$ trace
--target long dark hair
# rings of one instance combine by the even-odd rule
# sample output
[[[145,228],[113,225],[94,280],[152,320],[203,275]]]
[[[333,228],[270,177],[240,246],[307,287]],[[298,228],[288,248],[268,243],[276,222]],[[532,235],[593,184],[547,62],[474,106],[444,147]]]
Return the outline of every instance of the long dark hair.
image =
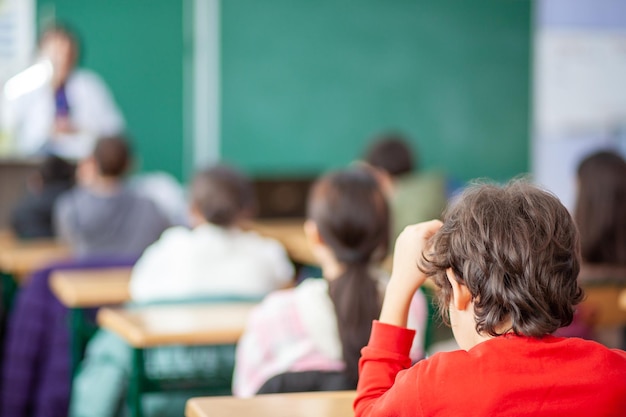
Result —
[[[602,263],[626,265],[626,162],[618,155],[612,152],[602,151],[589,156],[582,161],[578,169],[578,179],[579,187],[575,213],[575,219],[581,235],[581,252],[584,261],[591,263]]]
[[[307,217],[317,225],[321,238],[344,268],[343,274],[329,284],[330,295],[335,308],[346,368],[345,375],[355,387],[358,379],[358,363],[361,348],[367,344],[372,322],[380,313],[380,302],[377,283],[370,270],[371,263],[382,259],[388,251],[390,231],[389,206],[374,176],[364,168],[353,168],[329,174],[318,180],[311,190],[309,200]]]

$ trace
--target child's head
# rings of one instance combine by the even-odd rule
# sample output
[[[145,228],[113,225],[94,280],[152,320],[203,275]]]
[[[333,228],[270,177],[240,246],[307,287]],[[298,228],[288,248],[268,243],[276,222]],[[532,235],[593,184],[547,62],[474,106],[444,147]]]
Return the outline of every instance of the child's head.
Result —
[[[365,168],[353,168],[328,174],[317,181],[313,186],[309,197],[306,217],[314,223],[324,244],[329,248],[340,263],[349,264],[357,263],[366,264],[370,262],[376,254],[386,254],[389,241],[389,211],[386,200],[374,175]]]
[[[197,173],[191,184],[191,211],[196,224],[206,222],[223,227],[234,226],[238,221],[253,215],[256,208],[256,198],[253,185],[245,175],[231,167],[219,165]]]
[[[341,272],[339,276],[330,279],[330,294],[335,307],[346,366],[346,376],[355,383],[358,374],[357,369],[360,350],[367,343],[372,321],[380,314],[380,305],[377,284],[371,274],[370,268],[373,261],[379,261],[387,252],[390,233],[389,209],[384,195],[374,175],[364,168],[353,168],[326,175],[315,183],[310,193],[307,212],[308,221],[307,228],[314,224],[316,240],[329,251],[340,266]]]
[[[117,136],[105,137],[98,140],[91,155],[80,162],[77,168],[77,181],[84,186],[89,187],[94,186],[100,179],[110,183],[116,183],[122,180],[131,165],[131,151],[130,146],[125,138]]]
[[[103,138],[97,142],[93,152],[93,158],[97,172],[100,176],[111,178],[122,178],[126,173],[131,163],[131,150],[128,142],[124,138],[115,136]]]
[[[626,264],[626,162],[619,155],[606,151],[602,151],[591,155],[584,159],[579,166],[577,175],[578,179],[578,196],[576,204],[575,217],[580,232],[582,257],[586,262],[595,263]]]
[[[363,160],[370,165],[387,173],[392,177],[397,177],[411,172],[417,168],[408,142],[402,135],[395,133],[390,133],[381,136],[372,143],[367,150]]]
[[[425,255],[423,267],[434,279],[440,290],[440,306],[444,317],[452,322],[454,331],[453,284],[461,284],[474,310],[475,329],[479,334],[495,336],[511,331],[527,336],[542,337],[572,322],[574,307],[582,298],[582,291],[576,282],[580,265],[580,253],[578,232],[570,214],[555,196],[524,181],[514,181],[503,187],[492,185],[476,185],[467,189],[445,214],[443,226],[433,238],[431,250]]]

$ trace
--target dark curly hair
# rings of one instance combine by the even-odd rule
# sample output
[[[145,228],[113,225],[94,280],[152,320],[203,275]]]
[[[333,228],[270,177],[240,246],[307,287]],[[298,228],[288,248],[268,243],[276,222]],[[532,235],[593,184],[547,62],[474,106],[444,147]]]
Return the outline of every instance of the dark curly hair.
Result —
[[[432,277],[439,288],[439,305],[444,321],[449,322],[449,308],[452,295],[452,288],[446,276],[446,269],[451,268],[457,281],[467,287],[474,302],[476,329],[479,333],[497,336],[509,331],[525,336],[541,337],[571,323],[575,306],[583,299],[583,293],[577,282],[580,265],[580,243],[575,223],[567,210],[555,196],[522,180],[516,180],[503,187],[483,184],[471,185],[445,213],[443,226],[431,241],[431,249],[423,256],[421,268]],[[508,323],[510,328],[502,329]]]

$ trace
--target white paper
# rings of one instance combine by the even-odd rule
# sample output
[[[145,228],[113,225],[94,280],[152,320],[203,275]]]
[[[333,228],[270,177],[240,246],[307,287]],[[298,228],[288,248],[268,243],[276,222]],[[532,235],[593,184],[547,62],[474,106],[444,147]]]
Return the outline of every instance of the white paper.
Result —
[[[535,128],[538,135],[558,138],[563,138],[583,134],[609,134],[622,130],[626,124],[626,31],[608,30],[604,31],[562,30],[547,29],[538,31],[536,36],[535,89]]]

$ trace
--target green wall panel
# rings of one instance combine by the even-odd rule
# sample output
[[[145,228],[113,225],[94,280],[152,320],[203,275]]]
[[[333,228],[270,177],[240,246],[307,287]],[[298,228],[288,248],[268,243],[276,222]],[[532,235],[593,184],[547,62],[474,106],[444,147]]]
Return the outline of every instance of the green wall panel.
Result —
[[[531,1],[465,0],[316,0],[222,0],[221,7],[221,154],[256,175],[306,175],[346,164],[360,155],[370,136],[382,130],[395,129],[408,133],[418,146],[423,166],[443,168],[459,179],[486,176],[504,180],[528,169],[530,91]],[[111,88],[125,116],[145,170],[164,169],[181,178],[188,172],[189,151],[183,156],[183,42],[183,2],[163,0],[37,0],[41,18],[54,7],[56,16],[78,28],[86,48],[83,64],[101,74]]]
[[[441,167],[462,180],[483,176],[505,179],[527,170],[528,160],[530,89],[531,5],[529,1],[467,0],[353,0],[223,0],[221,4],[222,156],[254,173],[264,175],[295,175],[312,173],[346,164],[360,155],[370,135],[381,130],[394,129],[404,131],[414,139],[425,167]]]
[[[125,117],[128,129],[140,158],[140,170],[164,170],[181,179],[184,169],[183,160],[183,1],[158,0],[38,0],[38,17],[40,23],[54,13],[59,20],[67,23],[78,30],[84,45],[83,66],[93,70],[102,76],[112,91]]]

